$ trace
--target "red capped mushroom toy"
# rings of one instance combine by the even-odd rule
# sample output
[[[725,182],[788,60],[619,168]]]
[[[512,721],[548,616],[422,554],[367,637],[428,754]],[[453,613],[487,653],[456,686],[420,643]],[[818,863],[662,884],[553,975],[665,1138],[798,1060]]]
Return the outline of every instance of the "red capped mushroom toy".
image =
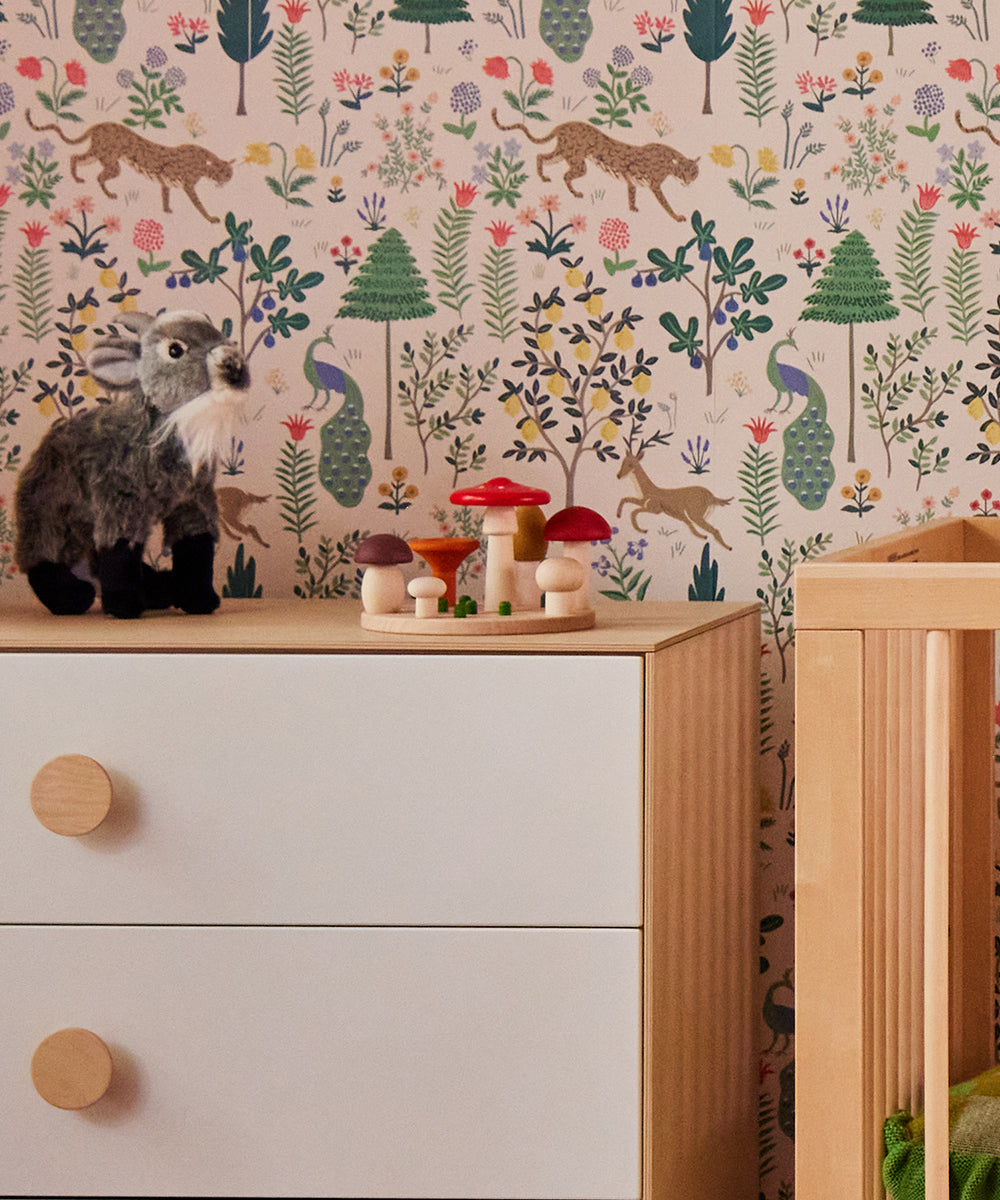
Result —
[[[591,607],[589,590],[591,543],[612,537],[612,530],[606,519],[592,509],[581,506],[570,506],[556,513],[545,523],[544,536],[548,542],[563,542],[563,555],[580,563],[585,573],[580,587],[572,599],[571,611],[588,611]]]
[[[487,539],[484,612],[497,612],[501,601],[514,602],[515,593],[513,537],[517,530],[516,507],[521,506],[543,505],[549,502],[550,494],[544,490],[516,483],[505,477],[497,477],[477,486],[453,491],[450,498],[452,504],[486,507],[482,530]]]

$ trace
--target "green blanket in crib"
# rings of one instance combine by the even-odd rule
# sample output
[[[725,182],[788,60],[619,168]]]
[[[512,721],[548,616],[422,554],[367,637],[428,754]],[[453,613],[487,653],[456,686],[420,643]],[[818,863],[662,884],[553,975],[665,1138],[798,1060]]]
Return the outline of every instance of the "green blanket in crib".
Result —
[[[970,1081],[952,1087],[949,1094],[950,1200],[1000,1200],[1000,1067],[994,1067]],[[899,1112],[887,1118],[884,1127],[885,1155],[882,1168],[883,1183],[893,1200],[924,1200],[925,1189],[923,1116]]]

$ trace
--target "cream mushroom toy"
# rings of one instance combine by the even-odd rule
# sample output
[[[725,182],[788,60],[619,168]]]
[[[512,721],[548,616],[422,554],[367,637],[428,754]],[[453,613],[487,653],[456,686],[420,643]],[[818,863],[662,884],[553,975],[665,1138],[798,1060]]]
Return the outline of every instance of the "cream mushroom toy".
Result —
[[[402,607],[406,593],[406,585],[400,566],[413,560],[413,553],[406,541],[392,534],[376,534],[368,537],[358,544],[355,553],[355,563],[364,568],[361,589],[361,599],[364,610],[369,613],[380,614],[398,612]]]

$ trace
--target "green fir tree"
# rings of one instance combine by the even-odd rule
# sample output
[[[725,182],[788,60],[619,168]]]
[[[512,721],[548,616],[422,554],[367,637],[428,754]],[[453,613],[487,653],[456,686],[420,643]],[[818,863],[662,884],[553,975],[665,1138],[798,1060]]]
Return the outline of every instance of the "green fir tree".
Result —
[[[849,422],[847,449],[847,460],[854,463],[855,393],[854,324],[891,320],[899,315],[899,309],[892,303],[889,283],[880,268],[870,244],[860,231],[854,230],[835,245],[826,264],[806,300],[800,319],[848,325],[848,344]]]
[[[390,227],[370,248],[364,261],[359,265],[355,281],[344,295],[337,317],[354,317],[385,324],[386,417],[385,430],[384,456],[387,461],[392,459],[392,365],[391,324],[395,321],[430,316],[437,309],[428,299],[427,283],[418,270],[410,248],[398,230]]]
[[[854,20],[860,23],[883,25],[888,26],[888,48],[887,53],[891,56],[894,52],[893,35],[894,27],[925,23],[936,23],[936,19],[931,11],[931,0],[858,0],[857,7],[852,15]]]
[[[430,53],[430,25],[469,21],[473,19],[468,10],[468,0],[398,0],[389,13],[390,18],[400,21],[423,24],[425,28],[424,53]]]

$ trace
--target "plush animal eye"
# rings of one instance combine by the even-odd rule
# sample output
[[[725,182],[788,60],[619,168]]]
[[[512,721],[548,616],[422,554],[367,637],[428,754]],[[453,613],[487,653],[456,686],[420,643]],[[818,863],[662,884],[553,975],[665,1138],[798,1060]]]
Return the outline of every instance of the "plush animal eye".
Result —
[[[160,356],[165,359],[177,360],[183,358],[188,351],[188,347],[186,343],[179,339],[170,339],[172,340],[160,342],[158,349]]]

